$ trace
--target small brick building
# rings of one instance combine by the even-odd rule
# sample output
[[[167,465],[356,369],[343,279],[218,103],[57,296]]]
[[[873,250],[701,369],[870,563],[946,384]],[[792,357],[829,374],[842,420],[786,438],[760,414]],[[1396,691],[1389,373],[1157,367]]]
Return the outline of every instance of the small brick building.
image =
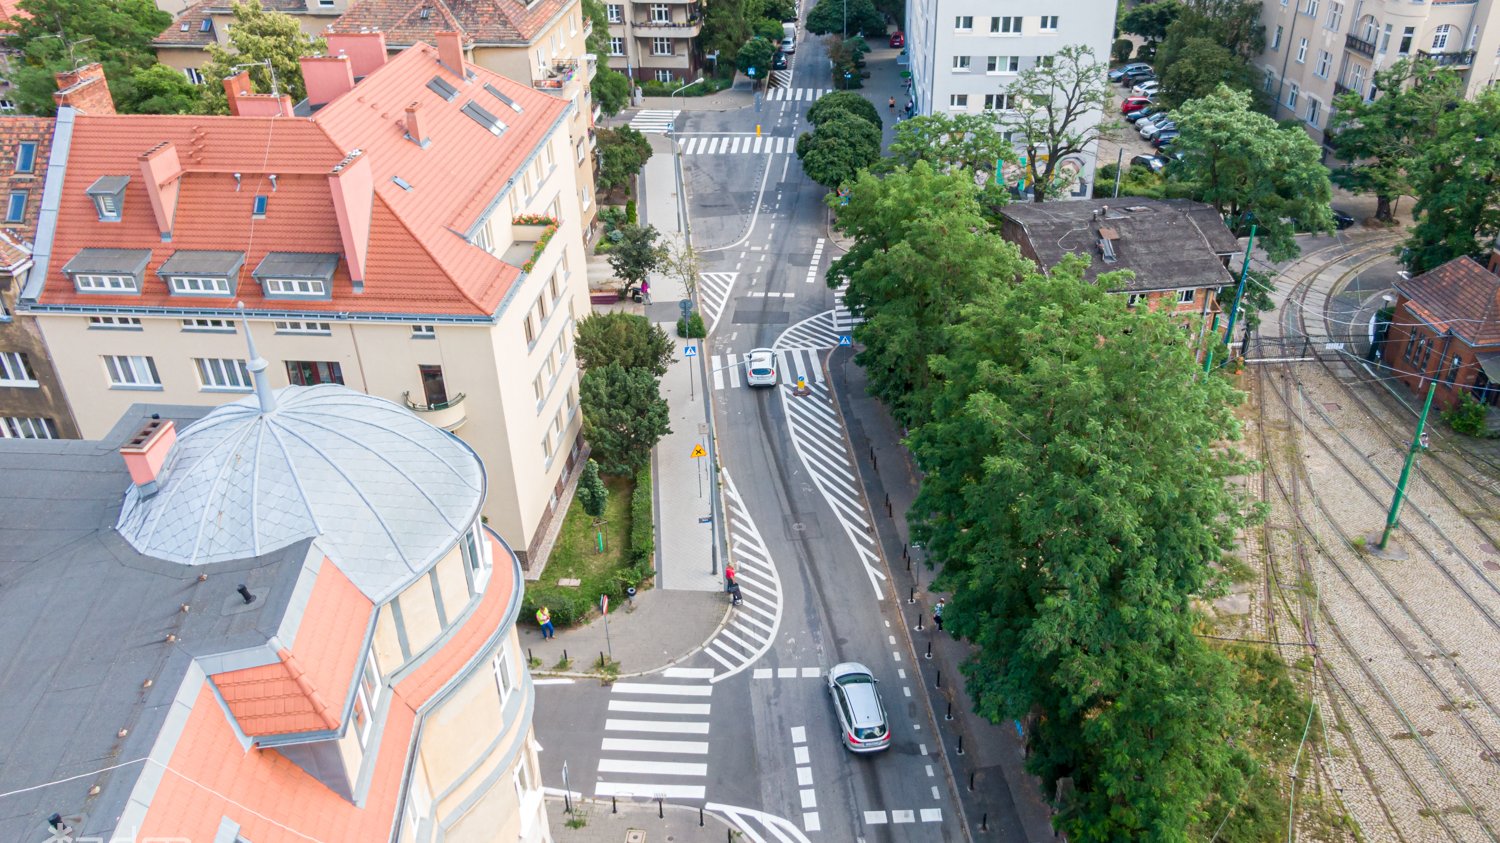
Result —
[[[1482,403],[1500,407],[1500,277],[1469,257],[1461,257],[1396,285],[1398,296],[1390,328],[1382,349],[1383,363],[1418,396],[1423,396],[1434,379],[1438,384],[1433,403],[1435,409],[1448,409],[1457,404],[1462,393],[1471,394]]]

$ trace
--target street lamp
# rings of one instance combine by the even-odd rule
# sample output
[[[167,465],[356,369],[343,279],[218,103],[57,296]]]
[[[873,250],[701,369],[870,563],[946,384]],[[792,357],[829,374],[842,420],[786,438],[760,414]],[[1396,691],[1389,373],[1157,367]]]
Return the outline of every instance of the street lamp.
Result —
[[[674,163],[674,169],[677,191],[678,231],[685,233],[685,219],[682,172],[681,167],[680,148],[676,133],[676,117],[674,116],[670,129],[670,137],[673,151]],[[700,76],[696,79],[684,85],[672,92],[669,98],[669,102],[685,90],[704,81],[704,77]]]

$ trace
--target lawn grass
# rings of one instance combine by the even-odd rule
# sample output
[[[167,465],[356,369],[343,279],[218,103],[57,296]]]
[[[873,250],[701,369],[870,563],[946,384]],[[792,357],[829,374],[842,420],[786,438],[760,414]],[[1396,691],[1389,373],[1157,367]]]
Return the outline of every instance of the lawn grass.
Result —
[[[609,493],[602,524],[596,527],[575,496],[567,513],[541,579],[528,587],[523,606],[524,618],[532,620],[537,606],[546,605],[556,626],[568,626],[585,619],[597,606],[600,595],[607,594],[615,601],[623,595],[622,575],[630,565],[631,492],[634,486],[634,478],[605,476],[604,481]],[[558,580],[573,577],[581,581],[580,587],[558,586]],[[605,552],[598,552],[597,535],[603,532]]]

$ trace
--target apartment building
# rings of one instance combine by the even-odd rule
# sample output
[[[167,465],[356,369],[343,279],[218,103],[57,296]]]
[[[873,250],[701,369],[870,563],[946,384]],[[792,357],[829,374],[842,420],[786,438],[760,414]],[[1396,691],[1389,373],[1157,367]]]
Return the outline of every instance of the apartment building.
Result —
[[[0,438],[76,438],[79,434],[35,318],[17,309],[17,299],[33,265],[32,255],[53,133],[52,118],[0,117],[0,193],[5,199],[4,223],[0,227]]]
[[[333,55],[301,60],[310,96],[295,114],[288,97],[252,93],[246,74],[225,81],[232,116],[115,115],[61,106],[46,182],[41,229],[20,307],[36,317],[83,437],[98,438],[146,391],[153,402],[217,405],[252,390],[236,308],[243,302],[276,386],[336,383],[397,402],[467,442],[484,459],[490,488],[483,515],[528,566],[542,564],[564,508],[582,445],[573,325],[589,308],[568,125],[572,104],[467,63],[457,32],[390,57],[377,33],[328,35]]]
[[[990,112],[1003,116],[1015,102],[1009,90],[1020,72],[1046,61],[1064,45],[1089,46],[1102,63],[1108,61],[1116,9],[1115,0],[1092,0],[1059,6],[1014,2],[996,3],[991,0],[908,0],[906,40],[916,114],[976,114]],[[1090,196],[1097,150],[1092,148],[1078,160],[1062,164],[1063,169],[1078,172],[1070,194],[1081,199]],[[1096,112],[1087,118],[1096,123],[1105,116]]]
[[[624,73],[633,80],[648,80],[681,84],[696,78],[702,69],[701,57],[694,43],[702,28],[703,9],[701,4],[692,0],[620,0],[614,2],[604,1],[609,28],[609,64],[611,68]]]
[[[7,677],[0,714],[0,739],[7,749],[0,785],[7,797],[0,835],[6,841],[169,840],[273,843],[450,841],[550,843],[532,723],[536,696],[514,628],[524,590],[520,561],[480,517],[487,487],[484,468],[473,449],[394,403],[335,385],[270,389],[267,364],[237,338],[257,393],[217,407],[150,404],[128,407],[99,440],[0,441],[0,558],[9,572],[0,596],[0,661]]]
[[[1266,48],[1257,63],[1262,72],[1262,90],[1274,104],[1273,118],[1300,120],[1313,138],[1324,143],[1334,96],[1353,91],[1367,100],[1375,97],[1374,74],[1403,58],[1423,58],[1462,72],[1468,96],[1500,79],[1500,5],[1494,0],[1455,2],[1430,0],[1263,0],[1261,20],[1266,29]]]
[[[594,201],[594,122],[598,115],[589,86],[596,72],[595,57],[587,51],[586,41],[593,27],[578,0],[477,0],[468,3],[451,0],[354,0],[346,13],[331,25],[329,33],[375,32],[384,37],[388,50],[397,52],[419,43],[435,45],[439,31],[456,31],[463,35],[468,62],[540,91],[568,100],[574,107],[568,123],[576,181],[579,186],[579,217],[587,235],[592,232],[598,211]]]
[[[199,70],[208,60],[207,47],[213,43],[228,48],[228,33],[234,20],[232,0],[157,0],[156,6],[174,16],[174,21],[151,42],[159,62],[182,70],[190,81],[202,84],[203,78]],[[258,0],[263,8],[292,16],[298,21],[304,33],[319,37],[330,24],[346,11],[350,0]]]

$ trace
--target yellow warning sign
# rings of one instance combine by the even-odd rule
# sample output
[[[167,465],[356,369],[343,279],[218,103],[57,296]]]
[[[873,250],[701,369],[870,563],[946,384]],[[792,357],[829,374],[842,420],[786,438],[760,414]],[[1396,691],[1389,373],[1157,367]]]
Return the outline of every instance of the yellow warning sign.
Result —
[[[701,443],[696,445],[695,445],[690,455],[691,458],[700,458],[706,456],[706,452]]]

